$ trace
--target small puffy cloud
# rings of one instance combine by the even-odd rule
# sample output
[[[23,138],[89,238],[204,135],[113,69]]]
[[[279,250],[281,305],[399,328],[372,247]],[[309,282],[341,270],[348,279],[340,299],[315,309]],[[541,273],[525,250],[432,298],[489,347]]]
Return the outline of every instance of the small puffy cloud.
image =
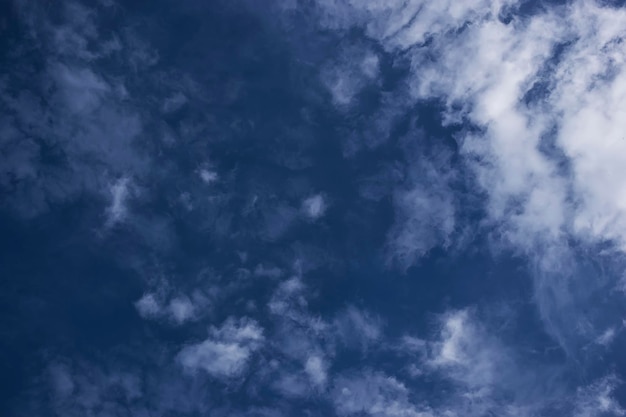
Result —
[[[252,354],[259,349],[264,339],[263,332],[256,322],[244,319],[237,321],[229,319],[219,328],[211,328],[209,338],[202,342],[184,347],[177,356],[177,360],[186,372],[193,373],[202,371],[218,379],[227,379],[240,376],[246,368]]]
[[[232,377],[240,374],[246,365],[250,355],[249,349],[236,343],[229,343],[210,340],[204,342],[186,347],[179,353],[178,358],[180,363],[187,371],[194,372],[202,370],[217,378]]]
[[[198,174],[200,178],[203,182],[207,184],[211,184],[217,181],[219,177],[217,173],[203,168],[198,171]]]
[[[107,220],[106,224],[110,227],[124,220],[127,215],[127,202],[130,192],[130,184],[128,178],[123,177],[110,186],[109,192],[110,194],[110,203],[106,210]]]
[[[134,305],[141,317],[146,318],[155,318],[159,316],[162,312],[162,307],[159,302],[155,294],[150,293],[146,293],[137,301],[136,301]]]
[[[145,319],[156,320],[166,320],[169,324],[181,325],[189,321],[194,321],[202,317],[202,309],[207,309],[209,303],[209,299],[201,293],[196,291],[189,297],[183,294],[179,294],[169,299],[164,294],[158,292],[154,293],[146,293],[138,300],[134,304],[140,316]]]
[[[309,357],[306,361],[305,366],[305,371],[308,376],[310,380],[315,386],[320,387],[325,386],[327,379],[327,366],[322,357],[315,355]]]
[[[314,220],[324,215],[327,207],[324,197],[320,194],[316,194],[305,199],[302,204],[302,209],[306,216],[313,220]]]
[[[177,297],[171,300],[168,307],[169,312],[172,318],[176,323],[181,324],[191,319],[195,316],[195,307],[189,298],[183,296]]]

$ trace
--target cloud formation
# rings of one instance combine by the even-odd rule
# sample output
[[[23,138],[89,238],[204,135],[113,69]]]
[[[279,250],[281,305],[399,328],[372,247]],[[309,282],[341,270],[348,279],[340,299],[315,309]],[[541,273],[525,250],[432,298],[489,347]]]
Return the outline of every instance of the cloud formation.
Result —
[[[192,373],[203,371],[218,379],[226,379],[240,376],[253,353],[260,348],[264,340],[263,331],[255,322],[248,320],[228,320],[219,328],[211,328],[209,338],[199,343],[186,346],[177,354],[177,359],[185,371]]]

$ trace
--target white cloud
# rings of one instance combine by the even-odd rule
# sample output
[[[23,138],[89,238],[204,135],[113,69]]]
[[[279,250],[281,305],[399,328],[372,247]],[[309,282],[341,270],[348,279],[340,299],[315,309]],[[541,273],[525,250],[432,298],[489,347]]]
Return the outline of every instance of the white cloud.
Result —
[[[162,311],[162,307],[154,294],[150,293],[145,293],[134,305],[141,317],[146,318],[154,318],[160,315]]]
[[[203,371],[218,379],[226,379],[240,376],[246,368],[252,354],[259,349],[264,339],[263,332],[256,322],[244,319],[237,321],[230,319],[219,328],[212,328],[208,339],[202,342],[185,346],[177,356],[177,360],[186,371],[192,373]]]
[[[110,191],[110,205],[106,208],[107,218],[106,226],[110,227],[124,220],[127,215],[127,202],[130,191],[129,179],[123,177],[110,186],[109,193]]]
[[[42,65],[27,74],[19,68],[31,65],[32,57],[20,48],[15,48],[14,65],[3,69],[3,78],[11,85],[23,85],[25,88],[9,89],[0,83],[0,102],[6,110],[0,117],[0,127],[5,133],[7,125],[19,135],[19,141],[14,141],[11,135],[1,135],[0,145],[9,154],[19,158],[20,166],[6,175],[21,179],[7,199],[7,204],[21,216],[29,217],[40,214],[53,205],[87,194],[100,195],[107,189],[110,178],[125,176],[136,178],[146,174],[147,161],[145,155],[135,147],[133,143],[143,130],[143,119],[128,99],[128,91],[125,86],[126,77],[113,76],[95,63],[102,58],[111,59],[113,63],[125,67],[132,48],[122,47],[121,36],[127,40],[133,37],[132,32],[101,31],[99,25],[99,12],[71,1],[60,4],[54,22],[38,2],[23,3],[16,10],[16,15],[28,36],[31,53],[40,54]],[[46,158],[45,149],[54,149],[54,158]],[[31,146],[30,141],[46,146]]]
[[[305,366],[305,371],[312,383],[316,386],[320,387],[324,387],[326,383],[327,379],[327,365],[324,361],[322,357],[315,355],[309,357],[306,361]]]
[[[327,207],[324,198],[321,194],[316,194],[305,199],[302,204],[302,209],[307,216],[311,219],[316,219],[324,215]]]
[[[213,171],[211,171],[207,169],[200,169],[198,172],[199,177],[200,175],[201,180],[207,184],[210,184],[216,182],[219,178],[217,173]]]
[[[479,391],[489,390],[495,382],[499,382],[502,386],[504,381],[497,379],[510,371],[506,367],[515,365],[511,363],[505,363],[507,359],[504,354],[503,349],[470,315],[468,311],[462,310],[448,313],[443,317],[441,332],[438,340],[432,346],[432,356],[429,361],[428,365],[441,370],[449,377],[465,385],[470,389]]]
[[[184,296],[180,296],[173,299],[169,302],[168,309],[170,314],[172,318],[177,324],[181,324],[195,317],[195,306],[189,298]]]
[[[484,0],[431,2],[411,1],[367,2],[318,0],[320,23],[330,29],[364,28],[369,36],[379,41],[388,53],[410,60],[412,69],[408,82],[414,101],[437,100],[447,106],[443,116],[447,123],[471,124],[475,129],[463,131],[457,137],[462,164],[486,196],[487,221],[482,224],[492,230],[495,246],[511,248],[529,257],[537,270],[535,285],[537,303],[547,329],[570,355],[580,339],[591,342],[598,336],[597,323],[579,305],[588,299],[583,295],[605,285],[567,265],[578,260],[569,247],[573,244],[588,248],[609,243],[616,249],[615,256],[623,256],[626,246],[626,122],[617,109],[626,107],[626,10],[593,1],[579,0],[564,5],[539,9],[525,16],[516,16],[505,23],[501,17],[520,5],[515,1]],[[396,194],[396,223],[389,239],[390,252],[402,266],[411,265],[436,245],[449,245],[460,214],[443,183],[427,184],[413,187]],[[574,313],[578,330],[564,330]],[[338,89],[338,96],[353,100],[350,89]],[[434,179],[443,173],[441,167],[436,167]],[[556,297],[558,306],[548,304]]]
[[[194,372],[202,370],[215,377],[221,378],[226,377],[230,377],[238,375],[243,371],[250,356],[250,351],[247,347],[234,343],[221,342],[210,340],[186,347],[181,351],[178,357],[179,362],[187,371]]]
[[[595,381],[589,385],[579,389],[573,402],[574,408],[572,415],[574,417],[589,417],[612,416],[620,416],[626,414],[626,410],[623,409],[613,394],[618,382],[615,377],[606,377]]]
[[[341,416],[366,414],[375,417],[429,417],[434,415],[427,410],[421,410],[409,401],[409,392],[405,385],[396,379],[378,372],[366,372],[349,376],[341,376],[335,379],[332,396],[336,411]]]
[[[339,109],[348,109],[354,102],[355,97],[367,86],[377,82],[379,74],[379,58],[374,52],[365,47],[352,46],[341,49],[338,57],[326,65],[322,72],[321,77],[322,82],[326,87],[330,93],[334,103]]]
[[[614,339],[616,335],[616,332],[614,328],[608,328],[596,339],[596,343],[601,345],[606,346],[610,345]]]

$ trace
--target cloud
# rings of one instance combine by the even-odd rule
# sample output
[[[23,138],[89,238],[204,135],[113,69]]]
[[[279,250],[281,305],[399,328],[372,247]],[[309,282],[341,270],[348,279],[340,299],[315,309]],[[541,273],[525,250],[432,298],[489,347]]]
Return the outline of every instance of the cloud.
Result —
[[[448,377],[463,385],[472,391],[483,392],[491,390],[494,385],[506,390],[511,381],[506,379],[511,376],[512,369],[517,365],[509,357],[503,346],[485,330],[480,325],[470,314],[467,310],[448,312],[442,319],[442,326],[438,340],[431,345],[431,356],[426,364],[437,370],[441,370]],[[518,378],[522,381],[523,375],[519,374]]]
[[[617,275],[596,279],[580,272],[585,266],[562,267],[571,263],[582,263],[577,254],[583,251],[595,252],[600,245],[611,246],[614,259],[623,259],[626,246],[626,204],[624,200],[624,122],[617,109],[626,105],[626,53],[622,45],[626,36],[626,10],[593,1],[580,1],[522,12],[520,3],[512,1],[478,0],[460,3],[446,2],[431,4],[420,1],[364,2],[319,0],[316,4],[320,26],[343,32],[358,26],[379,43],[388,55],[399,62],[409,62],[410,70],[406,80],[414,104],[436,102],[444,106],[441,116],[446,126],[460,129],[455,135],[460,159],[451,174],[443,164],[425,173],[426,181],[409,182],[394,195],[396,222],[389,235],[389,257],[404,268],[414,264],[434,247],[449,247],[461,227],[460,216],[469,215],[460,210],[459,189],[451,187],[456,178],[469,178],[470,192],[487,197],[482,203],[486,216],[477,228],[490,234],[495,253],[509,249],[526,257],[534,273],[537,305],[549,332],[571,356],[582,341],[591,342],[600,335],[596,327],[606,319],[582,313],[588,294],[616,282]],[[577,315],[577,331],[565,322],[571,313]],[[452,183],[445,181],[446,172],[451,175]]]
[[[144,395],[144,385],[137,374],[119,369],[103,369],[80,360],[71,361],[60,358],[50,363],[45,375],[52,390],[45,393],[44,398],[48,401],[45,412],[53,411],[59,415],[70,416],[82,416],[127,415],[128,410],[132,409],[135,415],[141,415],[146,410],[140,405]],[[36,413],[43,411],[37,409],[34,404],[29,404]],[[44,406],[46,402],[37,405]]]
[[[327,365],[324,361],[322,357],[316,355],[312,355],[306,360],[305,367],[305,371],[312,383],[316,386],[320,387],[324,387],[326,383],[327,379]]]
[[[134,146],[144,130],[144,121],[140,113],[131,103],[124,77],[118,77],[101,70],[100,60],[111,59],[117,66],[126,67],[130,55],[136,52],[126,42],[132,32],[101,31],[99,13],[75,2],[67,1],[59,5],[57,19],[53,21],[42,5],[35,2],[21,2],[15,14],[28,37],[29,50],[41,59],[41,65],[32,68],[32,55],[19,47],[14,50],[13,65],[3,68],[0,89],[0,103],[2,110],[0,125],[8,135],[2,135],[0,146],[20,165],[3,164],[0,184],[7,195],[4,205],[20,217],[31,217],[42,213],[57,205],[78,199],[86,193],[97,198],[107,198],[102,192],[115,177],[142,178],[146,175],[149,157]],[[106,14],[109,10],[104,7],[101,12]],[[33,69],[26,72],[22,70],[27,67]]]
[[[595,381],[587,386],[578,389],[573,403],[574,409],[571,415],[575,417],[617,416],[626,415],[626,410],[623,409],[613,394],[618,382],[615,377],[610,376]]]
[[[379,58],[375,52],[366,47],[360,47],[355,45],[351,45],[340,50],[337,58],[328,63],[322,71],[321,76],[321,80],[328,90],[335,105],[341,110],[345,110],[349,109],[351,105],[355,104],[355,98],[360,94],[362,90],[368,86],[376,83],[379,75]]]
[[[185,346],[177,355],[177,360],[186,372],[193,373],[203,371],[218,379],[228,379],[239,376],[244,372],[253,353],[260,348],[264,340],[263,332],[256,322],[244,319],[237,321],[230,319],[223,324],[221,328],[212,328],[208,339],[202,342]]]
[[[316,194],[305,199],[302,204],[302,209],[307,217],[313,220],[323,216],[326,210],[326,203],[323,196],[320,194]]]
[[[147,292],[138,300],[134,304],[137,311],[142,318],[152,320],[165,320],[168,324],[179,325],[189,322],[197,321],[205,317],[210,312],[209,297],[197,289],[189,296],[180,293],[167,296],[168,291],[162,287],[153,292]]]
[[[375,417],[430,417],[434,415],[427,410],[421,410],[409,401],[409,392],[405,385],[394,378],[379,372],[366,371],[352,375],[342,376],[335,379],[332,396],[336,412],[341,416],[359,415],[363,413]]]
[[[213,183],[218,180],[219,177],[217,173],[204,168],[199,170],[198,174],[203,182],[207,184],[209,184]]]
[[[130,191],[129,178],[119,178],[110,188],[110,197],[111,201],[109,206],[106,211],[107,217],[106,226],[109,227],[124,220],[127,215],[127,206],[126,206]]]

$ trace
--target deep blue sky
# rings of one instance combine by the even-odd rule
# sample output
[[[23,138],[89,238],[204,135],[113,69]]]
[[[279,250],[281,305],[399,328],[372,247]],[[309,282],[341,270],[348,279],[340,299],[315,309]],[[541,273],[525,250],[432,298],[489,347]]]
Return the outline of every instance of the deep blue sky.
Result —
[[[624,312],[626,227],[626,146],[621,105],[626,105],[626,12],[617,5],[591,1],[543,2],[480,0],[450,2],[350,0],[220,1],[60,1],[6,0],[0,8],[0,416],[121,416],[340,416],[407,417],[504,416],[617,416],[626,413]]]

